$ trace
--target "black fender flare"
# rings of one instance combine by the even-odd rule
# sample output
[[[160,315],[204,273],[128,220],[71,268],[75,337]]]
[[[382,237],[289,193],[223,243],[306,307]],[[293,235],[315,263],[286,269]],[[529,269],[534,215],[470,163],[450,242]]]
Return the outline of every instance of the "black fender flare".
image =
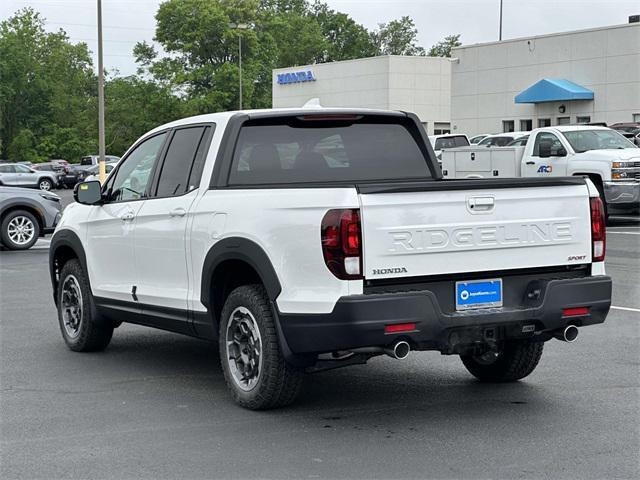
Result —
[[[211,305],[211,290],[214,270],[225,260],[240,260],[245,262],[253,268],[259,275],[272,302],[277,298],[281,291],[281,285],[275,270],[269,258],[263,248],[254,241],[241,237],[228,237],[217,242],[210,248],[204,260],[202,269],[200,298],[203,305],[210,309]]]
[[[202,271],[200,299],[202,303],[209,310],[208,321],[212,323],[213,328],[216,332],[219,319],[215,318],[211,296],[212,290],[213,273],[220,264],[227,260],[238,260],[243,261],[252,267],[261,279],[271,303],[274,318],[282,352],[289,363],[299,367],[306,367],[312,365],[315,361],[315,356],[295,355],[290,348],[280,324],[279,315],[276,300],[282,289],[276,272],[268,256],[262,247],[253,241],[242,237],[229,237],[215,243],[208,252],[203,263]]]
[[[49,267],[53,291],[54,302],[57,304],[57,295],[56,297],[58,278],[58,274],[55,262],[57,252],[64,247],[70,248],[78,259],[87,277],[87,281],[90,283],[87,268],[86,255],[81,241],[77,234],[71,230],[67,229],[62,229],[55,232],[51,239],[49,251]]]

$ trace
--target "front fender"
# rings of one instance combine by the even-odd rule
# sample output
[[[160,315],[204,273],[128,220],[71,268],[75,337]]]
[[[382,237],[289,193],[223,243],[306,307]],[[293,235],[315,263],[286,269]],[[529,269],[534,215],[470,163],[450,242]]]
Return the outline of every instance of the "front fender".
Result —
[[[60,229],[55,231],[51,239],[49,251],[49,269],[53,292],[54,301],[57,305],[57,298],[56,294],[59,280],[58,277],[60,265],[58,264],[60,260],[71,258],[77,258],[83,268],[84,272],[88,272],[84,248],[80,239],[76,233],[69,229]],[[87,276],[87,281],[89,281],[88,273]]]

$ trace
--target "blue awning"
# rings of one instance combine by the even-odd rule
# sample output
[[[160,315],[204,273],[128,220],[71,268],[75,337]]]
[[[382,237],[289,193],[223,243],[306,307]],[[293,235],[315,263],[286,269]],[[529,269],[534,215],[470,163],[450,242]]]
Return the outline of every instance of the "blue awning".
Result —
[[[577,84],[567,80],[561,79],[542,79],[516,96],[515,97],[515,103],[537,103],[561,101],[582,100],[593,100],[594,96],[593,92]]]

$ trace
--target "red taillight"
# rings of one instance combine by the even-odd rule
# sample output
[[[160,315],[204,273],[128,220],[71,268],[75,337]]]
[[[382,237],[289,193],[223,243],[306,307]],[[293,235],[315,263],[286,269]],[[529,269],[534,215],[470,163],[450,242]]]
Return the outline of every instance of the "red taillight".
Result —
[[[590,198],[591,223],[592,241],[592,261],[597,262],[604,261],[606,245],[606,224],[604,210],[604,206],[601,199],[598,197]]]
[[[386,325],[384,328],[386,334],[406,332],[415,331],[416,329],[416,323],[403,323],[401,324],[394,324]]]
[[[562,314],[563,317],[582,316],[589,314],[589,307],[576,307],[572,308],[567,308],[563,309]]]
[[[326,265],[337,278],[345,280],[362,279],[362,245],[359,209],[341,209],[339,210],[329,210],[323,218],[321,226],[321,238],[323,254]]]

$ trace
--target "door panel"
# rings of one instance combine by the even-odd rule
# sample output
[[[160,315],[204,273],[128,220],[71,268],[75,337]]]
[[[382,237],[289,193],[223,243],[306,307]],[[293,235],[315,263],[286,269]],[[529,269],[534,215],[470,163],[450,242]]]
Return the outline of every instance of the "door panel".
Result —
[[[178,197],[152,199],[145,201],[136,218],[135,252],[138,274],[138,285],[137,293],[140,303],[187,310],[187,295],[189,284],[188,280],[186,230],[188,213],[198,191],[194,191],[188,194]]]
[[[114,176],[110,176],[103,192],[107,202],[103,205],[95,207],[90,216],[87,239],[88,251],[87,260],[94,295],[125,301],[136,301],[136,296],[132,293],[137,284],[137,275],[134,242],[137,217],[144,204],[153,169],[166,138],[166,132],[143,141],[123,160]]]
[[[90,215],[87,239],[87,265],[94,295],[104,297],[126,301],[133,301],[132,288],[136,281],[136,274],[134,248],[135,222],[137,214],[143,205],[145,201],[132,201],[96,206]]]

